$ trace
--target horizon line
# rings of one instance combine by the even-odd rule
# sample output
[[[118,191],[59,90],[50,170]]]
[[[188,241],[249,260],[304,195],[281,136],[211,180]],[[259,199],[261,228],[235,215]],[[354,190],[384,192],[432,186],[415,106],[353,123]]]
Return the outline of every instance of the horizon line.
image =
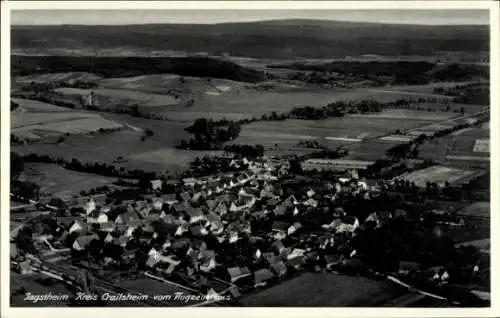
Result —
[[[74,23],[44,24],[45,23],[37,24],[21,24],[11,23],[11,26],[24,27],[39,27],[62,26],[93,26],[97,27],[122,26],[136,26],[159,25],[215,25],[234,24],[257,23],[288,21],[306,21],[329,22],[334,22],[350,24],[381,25],[390,25],[413,26],[429,26],[452,27],[477,26],[490,26],[490,23],[464,23],[460,24],[452,23],[448,24],[422,23],[415,23],[393,22],[355,21],[341,20],[319,19],[297,18],[291,18],[289,19],[286,18],[282,19],[262,19],[243,21],[232,21],[208,23],[184,22],[179,22],[171,23],[167,22],[145,23],[118,23],[108,24]]]

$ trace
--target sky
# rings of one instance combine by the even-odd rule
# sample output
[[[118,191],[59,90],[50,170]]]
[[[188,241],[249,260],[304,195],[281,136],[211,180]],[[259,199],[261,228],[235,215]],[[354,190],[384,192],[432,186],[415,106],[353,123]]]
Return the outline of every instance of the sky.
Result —
[[[109,25],[168,23],[185,23],[210,24],[228,22],[238,22],[283,19],[315,19],[360,22],[393,23],[411,24],[442,25],[458,24],[462,25],[489,24],[489,12],[485,10],[416,10],[411,10],[21,10],[12,10],[11,15],[11,24],[16,25],[46,25],[69,24]]]

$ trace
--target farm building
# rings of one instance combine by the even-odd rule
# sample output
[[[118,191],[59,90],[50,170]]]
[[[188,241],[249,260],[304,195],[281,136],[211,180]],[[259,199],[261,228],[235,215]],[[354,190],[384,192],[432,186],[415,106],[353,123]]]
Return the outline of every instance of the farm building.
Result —
[[[306,161],[302,162],[301,167],[305,170],[317,170],[322,171],[324,170],[333,171],[360,170],[366,169],[374,163],[374,161],[349,160],[336,159],[307,159]]]

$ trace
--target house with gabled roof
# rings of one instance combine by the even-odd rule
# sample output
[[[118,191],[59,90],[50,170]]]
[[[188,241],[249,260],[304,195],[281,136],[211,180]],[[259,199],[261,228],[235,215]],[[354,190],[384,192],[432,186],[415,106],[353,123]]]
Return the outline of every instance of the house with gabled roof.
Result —
[[[185,215],[188,219],[188,222],[192,224],[198,222],[203,221],[201,220],[206,220],[206,218],[201,209],[191,207],[184,211],[183,211]]]
[[[288,230],[290,226],[289,224],[283,221],[275,221],[272,226],[271,234],[274,239],[277,240],[281,240],[285,238],[288,234]]]
[[[246,267],[232,267],[227,269],[228,274],[230,279],[230,282],[233,283],[246,277],[250,277],[252,275],[251,274],[250,270]]]
[[[218,215],[212,212],[207,215],[208,227],[209,231],[214,234],[217,235],[222,233],[224,229],[224,224],[223,226],[222,219]]]
[[[178,202],[177,197],[175,193],[171,193],[173,194],[166,194],[162,195],[162,198],[165,204],[166,203],[168,205],[173,205],[177,203]]]
[[[87,228],[87,225],[81,221],[79,220],[74,220],[69,228],[68,232],[70,233],[74,232],[78,232],[82,231]]]
[[[226,203],[223,201],[219,201],[216,205],[214,209],[212,211],[217,214],[217,215],[222,216],[226,215],[228,211],[228,207]]]
[[[106,223],[108,222],[108,218],[107,214],[103,212],[98,210],[94,210],[89,214],[87,216],[87,223],[91,224],[94,223],[103,224],[101,223]]]
[[[74,250],[81,251],[85,249],[90,243],[92,240],[100,238],[95,234],[91,234],[93,235],[89,235],[81,236],[77,237],[73,243],[72,247]]]
[[[128,211],[117,216],[116,220],[115,218],[115,223],[118,224],[129,224],[130,222],[138,220],[139,218],[138,214],[135,211],[131,206],[128,206],[127,210]]]
[[[201,237],[209,234],[208,230],[203,226],[201,225],[195,225],[190,227],[191,234],[197,237]]]
[[[215,269],[216,265],[215,251],[211,250],[207,250],[205,249],[200,252],[199,256],[200,260],[200,270],[204,272],[209,272],[214,269]]]

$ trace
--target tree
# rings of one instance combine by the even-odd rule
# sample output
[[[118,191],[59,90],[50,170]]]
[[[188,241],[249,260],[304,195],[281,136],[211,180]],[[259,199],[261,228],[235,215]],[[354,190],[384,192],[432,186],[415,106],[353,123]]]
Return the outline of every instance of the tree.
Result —
[[[11,180],[17,180],[23,171],[24,169],[24,163],[23,158],[16,153],[12,152],[11,153],[11,157],[10,161],[11,167],[10,166],[11,176]]]

